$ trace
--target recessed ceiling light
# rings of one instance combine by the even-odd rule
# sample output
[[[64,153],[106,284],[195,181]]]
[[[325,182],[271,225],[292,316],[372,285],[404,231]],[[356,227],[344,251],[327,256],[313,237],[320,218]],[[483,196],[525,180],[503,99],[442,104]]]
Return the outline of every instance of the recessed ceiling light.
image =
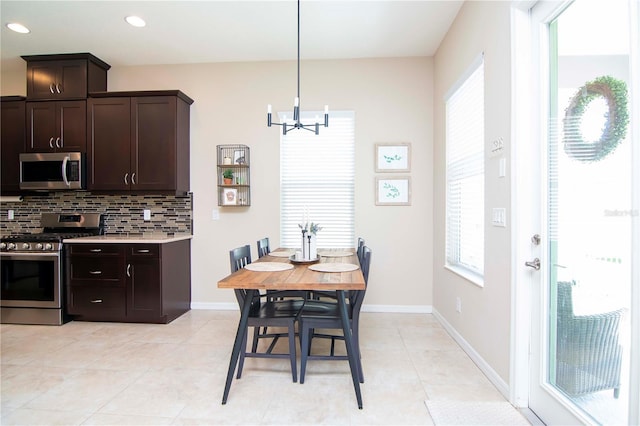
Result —
[[[6,26],[13,31],[24,34],[29,33],[30,33],[30,30],[21,24],[19,23],[8,23]]]
[[[146,22],[141,18],[137,16],[128,16],[125,18],[126,22],[135,27],[142,27],[146,26]]]

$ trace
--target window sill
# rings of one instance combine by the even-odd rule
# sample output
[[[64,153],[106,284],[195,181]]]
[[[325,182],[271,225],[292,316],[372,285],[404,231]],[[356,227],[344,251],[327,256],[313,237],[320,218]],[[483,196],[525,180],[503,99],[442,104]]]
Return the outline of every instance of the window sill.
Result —
[[[459,267],[451,265],[444,265],[444,268],[452,272],[468,281],[477,286],[483,288],[484,286],[484,277],[478,274],[472,272],[464,268]]]

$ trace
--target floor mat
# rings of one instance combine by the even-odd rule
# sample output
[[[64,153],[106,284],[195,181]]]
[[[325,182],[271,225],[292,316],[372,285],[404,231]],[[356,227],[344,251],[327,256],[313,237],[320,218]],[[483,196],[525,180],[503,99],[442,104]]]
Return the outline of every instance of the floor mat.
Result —
[[[437,401],[425,400],[426,405],[433,420],[435,425],[531,425],[509,402],[475,402],[443,400]]]

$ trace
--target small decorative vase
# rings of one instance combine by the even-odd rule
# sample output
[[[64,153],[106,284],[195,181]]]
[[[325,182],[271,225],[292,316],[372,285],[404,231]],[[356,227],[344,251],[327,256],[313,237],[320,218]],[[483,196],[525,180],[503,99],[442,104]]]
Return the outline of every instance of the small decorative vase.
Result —
[[[314,234],[309,234],[307,237],[308,241],[309,255],[309,260],[314,260],[318,258],[317,252],[316,235]]]

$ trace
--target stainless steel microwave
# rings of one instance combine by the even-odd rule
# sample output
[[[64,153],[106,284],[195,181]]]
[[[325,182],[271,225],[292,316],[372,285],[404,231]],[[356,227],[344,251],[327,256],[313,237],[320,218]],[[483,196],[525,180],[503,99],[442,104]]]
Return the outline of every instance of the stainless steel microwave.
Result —
[[[86,185],[86,171],[85,154],[78,152],[70,152],[62,153],[59,152],[55,153],[26,153],[20,154],[20,189],[25,190],[54,190],[77,189],[85,189]]]

